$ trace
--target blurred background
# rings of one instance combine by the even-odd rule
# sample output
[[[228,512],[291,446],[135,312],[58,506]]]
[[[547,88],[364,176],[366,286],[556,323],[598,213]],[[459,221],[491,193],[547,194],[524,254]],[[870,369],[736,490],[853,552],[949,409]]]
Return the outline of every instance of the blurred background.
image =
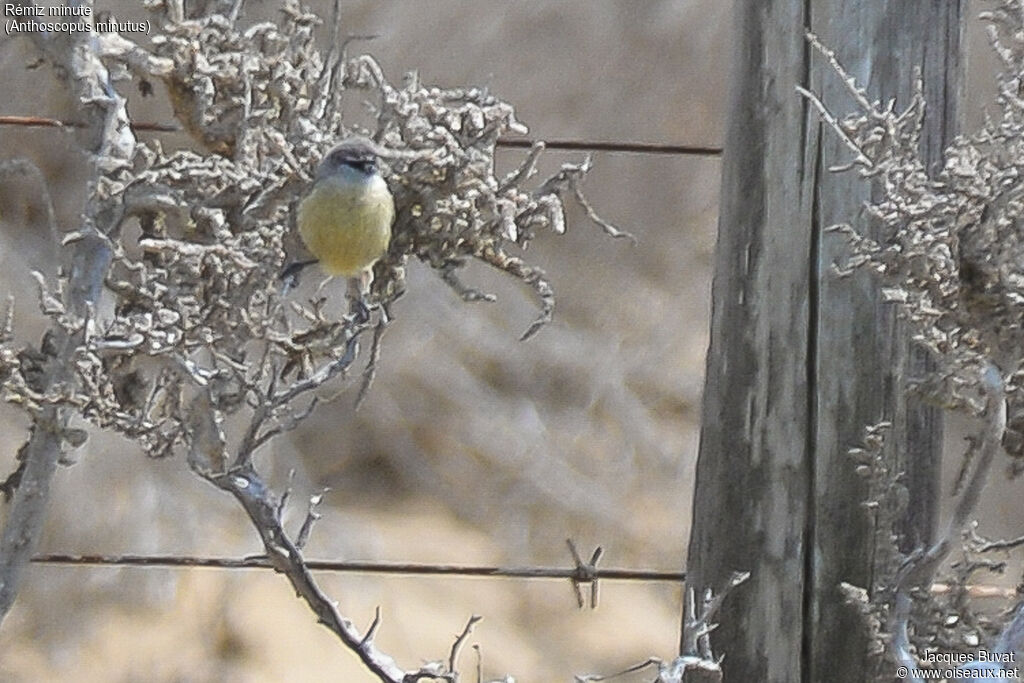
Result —
[[[584,555],[603,545],[602,566],[681,570],[685,557],[708,313],[719,169],[717,158],[598,152],[584,189],[602,216],[637,236],[638,244],[611,239],[572,206],[566,236],[541,235],[525,257],[546,269],[557,292],[556,320],[525,344],[517,341],[538,310],[530,291],[481,267],[468,269],[463,281],[499,295],[496,304],[464,304],[426,266],[411,265],[408,294],[397,303],[377,381],[359,412],[354,411],[355,386],[321,408],[302,428],[264,450],[264,464],[282,484],[289,468],[297,469],[291,524],[296,529],[304,514],[303,496],[327,485],[331,489],[308,548],[308,557],[377,561],[572,566],[564,539],[573,537]],[[714,0],[480,2],[343,0],[343,33],[380,36],[353,48],[375,55],[393,83],[415,69],[426,84],[485,87],[515,105],[532,138],[717,145],[722,142],[731,3]],[[285,579],[265,571],[165,570],[35,566],[0,634],[0,679],[7,681],[374,681],[294,596]],[[681,587],[666,584],[602,582],[599,609],[578,611],[569,582],[323,575],[324,586],[346,615],[364,628],[381,605],[380,647],[407,668],[446,654],[471,614],[484,615],[471,640],[482,648],[484,678],[511,674],[521,681],[571,680],[575,673],[612,673],[653,656],[674,657],[679,637]],[[59,471],[43,551],[241,555],[260,552],[258,540],[238,505],[190,474],[183,460],[150,461],[119,437],[94,434],[72,467]],[[31,269],[53,272],[54,246],[42,223],[37,178],[13,178],[0,183],[0,289],[17,294],[19,336],[37,341],[43,328],[35,313]],[[26,157],[42,168],[54,196],[61,230],[72,230],[80,215],[85,167],[71,135],[53,129],[0,127],[2,158]],[[25,38],[3,38],[0,71],[7,95],[0,113],[70,118],[66,94]],[[0,471],[9,471],[25,434],[22,416],[3,407]],[[125,84],[135,121],[171,121],[162,88],[145,100]],[[242,21],[275,19],[277,2],[248,0]],[[121,18],[145,17],[136,2],[96,2]],[[584,153],[545,152],[540,177]],[[175,134],[142,135],[171,148],[188,144]],[[498,162],[511,169],[526,152],[503,149]],[[463,668],[475,669],[473,649],[465,649]]]
[[[296,469],[290,524],[299,527],[305,495],[331,487],[306,553],[312,558],[429,563],[570,566],[564,539],[573,537],[585,556],[601,544],[604,566],[681,570],[685,563],[705,352],[720,163],[716,158],[595,152],[595,167],[583,187],[602,216],[639,237],[637,245],[611,239],[572,206],[566,236],[541,235],[525,256],[547,270],[558,297],[555,320],[526,344],[516,341],[537,313],[531,293],[482,267],[470,268],[462,280],[499,296],[494,304],[463,304],[427,267],[411,264],[408,294],[397,303],[377,381],[356,413],[352,385],[295,432],[264,450],[262,464],[282,486],[289,470]],[[343,0],[343,33],[380,36],[356,47],[376,56],[393,82],[415,69],[426,84],[484,86],[515,105],[532,138],[716,145],[723,143],[732,3],[715,0],[537,0],[531,2],[432,0]],[[127,569],[35,566],[0,634],[0,681],[374,681],[292,593],[285,579],[266,571]],[[324,586],[345,615],[365,628],[379,604],[384,616],[377,643],[407,668],[444,656],[472,613],[484,616],[469,642],[480,645],[485,679],[512,673],[519,681],[569,681],[575,673],[611,673],[654,656],[671,659],[678,647],[682,587],[664,584],[602,582],[599,609],[579,611],[568,582],[321,575]],[[94,433],[73,467],[59,470],[43,552],[146,553],[241,556],[262,550],[240,507],[189,473],[183,460],[151,461],[118,437]],[[0,178],[0,292],[15,294],[17,335],[36,343],[44,328],[36,310],[30,270],[53,273],[57,250],[45,227],[38,177]],[[54,198],[60,230],[74,230],[80,214],[86,169],[71,132],[0,126],[0,161],[23,156],[41,168]],[[65,92],[25,39],[4,37],[0,43],[1,114],[72,118]],[[972,4],[967,43],[971,58],[964,117],[977,121],[991,90],[991,60]],[[10,471],[27,426],[21,414],[0,405],[0,475]],[[1011,493],[985,497],[988,534],[1016,535]],[[134,120],[170,122],[165,93],[145,99],[125,83]],[[278,5],[270,0],[248,0],[242,21],[274,19]],[[122,19],[145,17],[136,1],[96,1]],[[542,174],[584,154],[548,151],[543,157]],[[178,135],[142,133],[171,149],[189,144]],[[511,169],[525,152],[503,149],[498,161]],[[964,424],[946,430],[955,455]],[[475,654],[466,648],[462,668],[472,671]]]

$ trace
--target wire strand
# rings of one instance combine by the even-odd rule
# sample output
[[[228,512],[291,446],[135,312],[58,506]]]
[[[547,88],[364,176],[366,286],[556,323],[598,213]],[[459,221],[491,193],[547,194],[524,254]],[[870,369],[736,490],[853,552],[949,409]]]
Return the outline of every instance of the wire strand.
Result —
[[[304,563],[310,570],[343,573],[380,574],[406,576],[443,576],[526,579],[579,579],[579,569],[556,567],[512,567],[345,561],[308,560]],[[265,556],[252,556],[241,558],[162,555],[145,555],[61,554],[55,553],[34,555],[32,563],[79,567],[83,566],[141,568],[204,568],[228,570],[251,569],[274,569]],[[600,568],[592,567],[592,580],[637,581],[672,583],[684,583],[686,576],[684,572],[621,568]],[[984,599],[1008,599],[1017,596],[1016,588],[980,584],[965,586],[970,597]],[[932,585],[931,592],[937,595],[950,593],[956,587],[938,581]]]
[[[570,579],[578,577],[580,571],[574,568],[525,566],[513,567],[346,561],[318,560],[307,560],[303,563],[311,570],[350,573],[370,573],[400,575],[519,578],[526,579]],[[240,558],[158,555],[40,554],[33,557],[32,563],[54,565],[165,568],[264,569],[273,569],[273,565],[264,555]],[[593,568],[593,578],[603,580],[628,580],[681,583],[685,580],[685,572],[618,568]]]
[[[697,156],[715,157],[721,155],[722,147],[617,141],[555,140],[543,141],[547,149],[567,151],[588,151],[670,155]],[[497,146],[508,148],[530,148],[534,144],[534,140],[524,139],[500,138],[497,142]]]
[[[623,141],[600,141],[563,139],[544,141],[545,147],[550,150],[567,151],[581,151],[711,157],[721,156],[722,147],[716,146],[669,144]],[[83,124],[44,117],[4,115],[0,117],[0,125],[11,126],[73,128],[80,128]],[[132,123],[132,130],[139,132],[159,132],[163,133],[178,132],[182,130],[179,125],[148,122]],[[500,138],[497,142],[498,147],[506,148],[529,149],[535,144],[536,140],[515,138]]]

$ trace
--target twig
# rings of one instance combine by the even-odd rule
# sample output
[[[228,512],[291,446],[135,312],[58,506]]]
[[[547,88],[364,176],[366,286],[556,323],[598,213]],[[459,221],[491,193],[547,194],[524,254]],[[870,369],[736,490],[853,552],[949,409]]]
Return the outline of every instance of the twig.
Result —
[[[530,146],[528,155],[518,168],[513,171],[503,178],[499,186],[499,193],[523,182],[535,173],[538,159],[547,146],[545,142],[537,141]]]
[[[746,581],[750,576],[750,572],[734,572],[724,587],[714,595],[709,588],[705,593],[701,612],[698,616],[695,611],[697,601],[692,597],[686,602],[690,605],[691,613],[687,617],[683,627],[681,654],[685,656],[695,656],[710,660],[710,646],[708,640],[708,635],[715,627],[712,621],[724,600],[732,590]]]
[[[1024,545],[1024,536],[1019,537],[1012,539],[1005,539],[989,540],[984,538],[977,534],[976,525],[972,525],[968,532],[970,535],[972,543],[972,550],[981,553],[1002,550],[1011,550]]]
[[[636,237],[630,233],[616,227],[601,217],[586,198],[578,186],[574,185],[572,189],[575,197],[590,219],[604,230],[609,235],[614,238],[621,238],[631,242],[635,245],[639,242]]]
[[[379,361],[381,356],[383,335],[390,321],[390,316],[386,306],[380,306],[380,318],[375,326],[367,364],[362,374],[362,382],[355,403],[356,411],[361,407],[376,376]]]
[[[474,615],[469,619],[461,633],[457,636],[450,653],[448,666],[449,672],[453,673],[457,671],[457,663],[460,652],[466,640],[470,634],[474,626],[484,618],[482,616]]]
[[[322,492],[310,497],[307,508],[307,513],[301,526],[295,542],[297,548],[303,549],[308,541],[310,535],[315,522],[319,520],[321,516],[317,509],[324,499],[326,489]]]
[[[658,658],[652,657],[645,661],[622,670],[613,674],[605,675],[584,674],[574,676],[575,683],[594,683],[610,680],[646,669],[652,666],[659,667],[663,665],[664,661]]]
[[[235,24],[241,12],[244,0],[234,0],[231,10],[228,16],[228,19],[231,24]]]

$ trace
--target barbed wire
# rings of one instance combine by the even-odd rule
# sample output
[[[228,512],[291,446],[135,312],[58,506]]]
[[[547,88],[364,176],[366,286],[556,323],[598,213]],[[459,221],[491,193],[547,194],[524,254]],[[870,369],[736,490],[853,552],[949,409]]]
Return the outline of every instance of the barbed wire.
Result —
[[[571,539],[566,540],[575,566],[571,568],[535,566],[512,566],[454,565],[323,560],[303,560],[303,565],[307,570],[351,573],[384,574],[411,576],[442,576],[531,579],[569,579],[578,607],[596,609],[599,599],[599,580],[629,580],[649,582],[667,582],[682,584],[685,580],[685,572],[621,568],[600,569],[596,566],[603,554],[602,546],[597,546],[589,560],[584,560]],[[159,568],[208,568],[228,570],[253,569],[276,569],[264,554],[239,558],[171,555],[38,554],[32,558],[32,563],[57,565]],[[589,597],[583,592],[583,586],[589,587]]]
[[[684,583],[687,575],[682,571],[618,568],[532,566],[505,566],[323,560],[310,559],[304,562],[310,570],[340,573],[378,574],[404,576],[438,576],[528,579],[568,579],[575,582],[618,581],[639,581],[657,583]],[[81,567],[166,568],[202,568],[236,570],[241,569],[274,569],[266,556],[228,557],[169,555],[46,553],[33,556],[32,563]],[[970,597],[985,599],[1007,599],[1019,597],[1018,589],[1011,587],[982,584],[965,586]],[[948,583],[936,582],[931,587],[931,592],[937,595],[950,593],[956,588]],[[581,578],[581,568],[590,572],[585,579]]]
[[[623,141],[597,141],[591,140],[558,139],[543,141],[548,150],[608,152],[667,155],[715,157],[722,155],[722,147],[716,146],[670,144]],[[79,128],[83,125],[76,122],[37,116],[0,115],[0,126]],[[182,131],[179,125],[153,122],[132,123],[132,129],[137,132],[149,132],[170,133]],[[535,140],[524,138],[502,138],[497,141],[498,147],[529,149],[535,144]]]
[[[621,141],[556,140],[544,140],[546,148],[550,150],[577,151],[621,152],[629,153],[715,157],[721,155],[723,148],[714,146],[701,146]],[[524,148],[528,149],[535,143],[531,139],[520,139],[500,138],[497,142],[497,146],[508,148]]]
[[[514,578],[526,579],[568,579],[579,578],[579,568],[546,566],[509,566],[463,565],[322,560],[310,559],[303,562],[310,570],[349,573],[367,573],[401,575]],[[53,553],[34,555],[32,562],[39,564],[84,566],[241,569],[274,569],[266,556],[251,556],[239,558],[170,555],[98,554],[65,554]],[[677,583],[685,582],[685,572],[622,568],[593,568],[592,575],[593,580],[629,580]]]

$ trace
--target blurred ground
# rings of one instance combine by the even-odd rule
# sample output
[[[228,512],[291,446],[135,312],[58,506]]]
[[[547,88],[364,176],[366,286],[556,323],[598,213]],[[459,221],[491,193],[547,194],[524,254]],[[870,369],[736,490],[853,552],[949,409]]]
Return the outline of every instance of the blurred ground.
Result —
[[[471,269],[464,281],[499,294],[497,304],[464,305],[427,269],[415,266],[385,342],[383,367],[365,406],[354,414],[352,390],[319,411],[303,429],[267,451],[268,465],[281,475],[296,466],[299,492],[330,485],[329,510],[312,535],[310,557],[451,563],[568,564],[564,538],[575,538],[584,552],[603,544],[605,565],[677,569],[684,563],[702,380],[719,166],[716,159],[599,153],[585,188],[602,215],[638,236],[638,246],[606,238],[580,211],[571,212],[567,236],[539,238],[527,256],[547,269],[559,297],[555,322],[526,344],[515,341],[536,314],[530,294],[482,269]],[[345,33],[380,35],[362,48],[378,57],[392,81],[415,68],[426,83],[485,86],[516,106],[532,137],[714,144],[722,141],[731,3],[712,0],[478,1],[344,1]],[[0,637],[0,679],[15,681],[372,681],[295,598],[282,578],[263,572],[125,570],[36,567]],[[346,616],[367,625],[377,604],[384,610],[378,643],[406,666],[445,655],[470,614],[484,615],[472,639],[482,647],[485,677],[511,673],[520,681],[570,680],[574,673],[613,672],[653,655],[669,658],[676,652],[681,598],[678,587],[604,583],[600,609],[578,613],[568,583],[331,576],[323,580]],[[181,461],[148,462],[123,440],[94,436],[76,466],[61,471],[44,549],[55,552],[176,552],[238,555],[257,551],[257,542],[235,505],[191,476]],[[37,339],[28,272],[52,265],[52,243],[40,229],[32,182],[0,185],[0,289],[18,293],[20,334]],[[81,163],[63,134],[48,129],[0,129],[2,158],[26,156],[43,168],[56,196],[62,229],[74,228],[82,194]],[[68,109],[47,68],[25,69],[34,58],[25,40],[0,42],[0,68],[7,95],[0,113],[64,116]],[[0,464],[7,471],[25,427],[4,408]],[[137,120],[168,120],[158,97],[130,102]],[[247,19],[274,17],[275,2],[250,0]],[[127,18],[141,10],[128,0],[96,4]],[[550,152],[541,171],[582,155]],[[501,160],[511,168],[523,155],[510,149]],[[465,650],[464,665],[473,668],[473,650]]]

